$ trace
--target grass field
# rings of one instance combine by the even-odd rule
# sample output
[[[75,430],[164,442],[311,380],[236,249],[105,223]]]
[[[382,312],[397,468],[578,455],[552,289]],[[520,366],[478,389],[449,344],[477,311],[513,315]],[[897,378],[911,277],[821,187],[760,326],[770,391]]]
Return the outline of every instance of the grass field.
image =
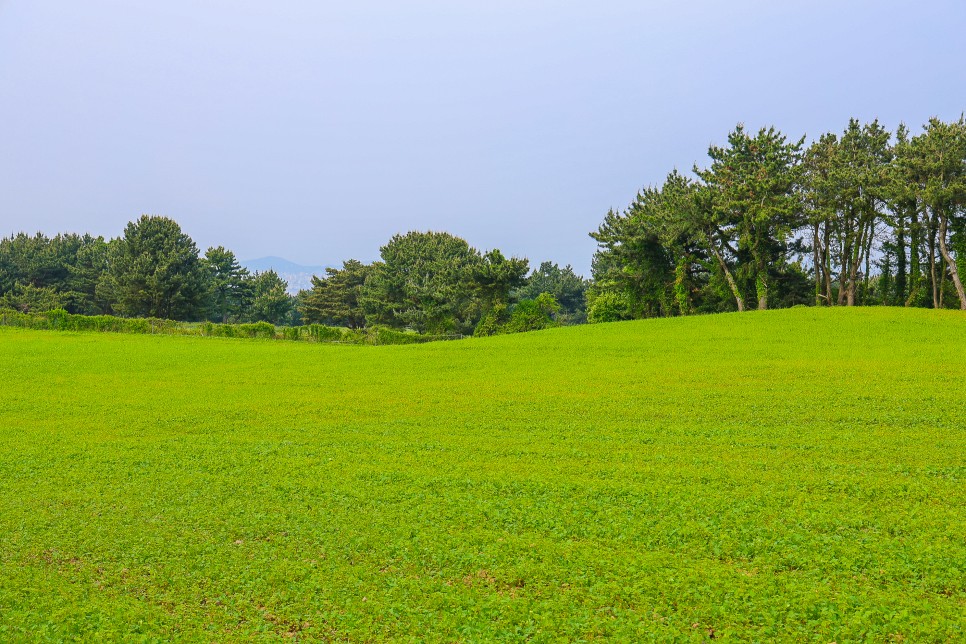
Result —
[[[954,312],[891,309],[795,310],[609,324],[429,345],[382,347],[322,346],[266,341],[0,330],[0,640],[99,639],[225,641],[294,636],[302,640],[559,641],[610,638],[619,641],[791,640],[828,641],[962,641],[966,633],[966,315]]]

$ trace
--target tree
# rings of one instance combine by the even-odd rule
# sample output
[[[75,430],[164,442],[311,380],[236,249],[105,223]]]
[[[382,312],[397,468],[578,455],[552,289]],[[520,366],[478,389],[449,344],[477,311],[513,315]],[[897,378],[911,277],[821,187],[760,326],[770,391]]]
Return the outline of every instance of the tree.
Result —
[[[586,291],[589,283],[583,278],[575,273],[570,264],[561,269],[558,264],[549,261],[545,261],[527,277],[526,283],[515,294],[516,299],[535,299],[542,293],[550,293],[560,305],[561,309],[559,318],[562,324],[577,324],[586,322]]]
[[[832,277],[832,260],[831,243],[833,232],[833,227],[837,222],[836,193],[831,177],[833,172],[834,156],[838,146],[837,136],[831,134],[823,134],[819,140],[811,145],[805,153],[803,161],[803,202],[811,235],[815,302],[816,306],[834,304]]]
[[[487,311],[500,304],[506,305],[511,303],[511,293],[526,283],[526,275],[529,269],[529,261],[524,258],[505,258],[500,250],[494,249],[483,255],[482,260],[473,267],[472,276],[472,285],[474,294],[483,310]]]
[[[964,226],[966,203],[966,121],[961,117],[957,122],[945,123],[936,118],[930,119],[923,133],[913,138],[911,145],[904,149],[905,156],[902,160],[914,180],[915,194],[928,211],[929,217],[928,223],[930,235],[930,261],[934,307],[942,307],[942,283],[946,273],[951,277],[962,309],[966,310],[966,296],[959,272],[958,265],[950,250],[948,235],[951,227],[960,228]],[[941,277],[937,277],[933,238],[937,241],[941,256],[945,260],[946,268]]]
[[[895,277],[893,287],[893,299],[899,304],[910,306],[918,299],[921,289],[921,270],[920,253],[922,242],[922,232],[919,215],[920,211],[912,169],[905,161],[911,156],[908,127],[900,123],[895,135],[896,140],[892,148],[893,160],[889,169],[889,179],[886,192],[889,209],[886,215],[886,221],[892,227],[893,237],[887,244],[887,251],[891,251],[895,257]]]
[[[551,293],[542,293],[534,299],[525,299],[510,307],[502,303],[495,305],[476,327],[474,335],[481,336],[524,332],[544,329],[554,327],[559,325],[556,319],[561,309],[560,305]]]
[[[728,233],[715,221],[712,207],[711,192],[705,187],[674,170],[669,174],[660,190],[654,217],[651,224],[657,232],[658,238],[667,250],[674,264],[674,278],[671,288],[679,315],[687,315],[704,306],[695,299],[708,300],[713,274],[720,273],[732,292],[739,311],[744,310],[744,297],[733,277],[729,264],[729,253],[736,254],[728,240]]]
[[[630,306],[622,293],[611,291],[605,291],[598,294],[593,287],[588,292],[588,322],[592,324],[620,321],[632,319]]]
[[[97,294],[97,285],[108,267],[108,243],[101,237],[96,237],[87,234],[77,237],[78,244],[68,267],[69,276],[64,280],[62,295],[64,307],[68,312],[89,315],[95,315],[110,312],[112,304]]]
[[[479,253],[464,240],[444,232],[411,232],[404,235],[395,235],[380,251],[382,261],[375,263],[362,291],[362,303],[368,323],[385,324],[399,328],[410,328],[419,332],[438,333],[468,333],[476,323],[473,293],[473,277],[482,260]]]
[[[357,329],[365,327],[365,313],[360,302],[363,285],[372,271],[372,267],[354,259],[344,261],[342,269],[326,268],[327,277],[323,279],[313,275],[312,281],[313,287],[303,295],[299,309],[306,323],[321,323]]]
[[[39,233],[33,236],[21,233],[14,236],[0,240],[0,294],[9,293],[16,287],[38,289],[49,289],[57,294],[57,300],[69,313],[99,314],[108,309],[107,303],[96,298],[96,284],[105,268],[106,243],[102,238],[70,233],[57,235],[51,238]]]
[[[889,193],[892,153],[889,143],[890,134],[875,121],[861,126],[856,119],[851,119],[840,140],[833,135],[825,135],[806,152],[807,202],[812,208],[809,220],[813,227],[813,236],[821,254],[818,272],[824,273],[826,296],[831,303],[831,272],[833,264],[839,268],[837,304],[856,305],[860,274],[867,286],[870,275],[870,262],[877,225],[882,221]]]
[[[225,323],[231,318],[236,317],[241,313],[252,296],[251,282],[247,279],[250,273],[238,263],[235,254],[221,246],[209,247],[202,261],[208,272],[210,293],[208,318]]]
[[[110,241],[107,256],[107,269],[98,285],[98,294],[107,298],[118,313],[128,316],[155,317],[181,320],[196,319],[202,311],[207,290],[207,275],[198,255],[198,248],[188,235],[184,233],[176,222],[166,217],[143,215],[139,220],[128,223],[122,237]]]
[[[733,245],[734,227],[717,221],[712,206],[712,190],[674,171],[660,188],[648,188],[639,193],[634,203],[621,214],[610,212],[599,230],[591,234],[600,246],[593,263],[594,287],[587,295],[588,305],[595,307],[594,320],[676,314],[685,315],[699,311],[728,310],[727,291],[733,295],[739,311],[744,309],[744,295],[730,267],[742,257]],[[605,293],[613,293],[616,297],[600,299]]]
[[[555,319],[560,311],[560,306],[552,294],[542,293],[534,300],[524,300],[516,304],[513,308],[508,322],[503,328],[501,332],[506,333],[515,333],[546,329],[554,327],[558,325]]]
[[[626,314],[631,317],[656,317],[671,314],[673,306],[669,286],[673,281],[674,263],[670,254],[661,241],[655,221],[660,218],[660,190],[649,188],[638,193],[637,198],[624,212],[610,210],[598,230],[589,234],[599,244],[592,263],[592,273],[595,286],[595,297],[608,293],[614,294],[614,300],[624,303]],[[609,306],[607,310],[618,310]]]
[[[793,229],[797,227],[801,211],[800,197],[797,189],[800,183],[800,161],[803,139],[790,144],[784,135],[773,128],[762,129],[752,138],[740,124],[729,136],[727,147],[710,146],[708,153],[713,163],[706,170],[694,169],[710,190],[712,211],[717,225],[734,227],[737,236],[738,250],[747,251],[749,260],[742,268],[754,281],[759,310],[768,308],[769,287],[774,267],[785,250],[785,244]]]
[[[0,241],[0,291],[5,293],[10,291],[18,284],[38,288],[50,287],[56,290],[69,273],[65,259],[59,256],[64,244],[59,244],[61,249],[57,248],[51,239],[41,233],[31,236],[23,232]]]
[[[37,287],[30,284],[16,283],[13,288],[0,297],[0,308],[7,308],[16,310],[22,313],[42,312],[62,308],[63,304],[60,294],[52,287]]]
[[[293,307],[293,298],[286,292],[287,283],[279,277],[273,269],[263,272],[257,273],[249,279],[251,283],[252,297],[251,303],[248,309],[247,316],[251,321],[263,321],[275,324],[283,324]]]

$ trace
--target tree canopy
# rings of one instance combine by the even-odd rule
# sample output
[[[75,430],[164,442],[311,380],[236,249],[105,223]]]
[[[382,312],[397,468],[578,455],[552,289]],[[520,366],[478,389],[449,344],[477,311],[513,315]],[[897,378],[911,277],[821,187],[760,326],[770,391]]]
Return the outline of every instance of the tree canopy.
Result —
[[[473,276],[483,263],[479,252],[462,239],[448,233],[429,231],[395,235],[380,251],[381,261],[375,263],[362,291],[362,305],[369,319],[386,325],[411,328],[417,331],[437,334],[470,332],[473,326]]]
[[[357,329],[366,326],[366,316],[361,303],[362,288],[372,271],[372,267],[354,259],[343,261],[343,267],[339,269],[329,267],[325,269],[327,277],[323,279],[317,276],[312,277],[312,289],[305,293],[300,304],[300,310],[305,321],[309,323],[320,323]]]
[[[108,249],[106,270],[99,285],[99,292],[112,301],[115,310],[125,315],[177,319],[194,319],[203,311],[207,289],[206,271],[199,258],[197,246],[175,221],[165,217],[144,215],[138,220],[127,225],[122,237],[111,241]]]
[[[19,233],[0,240],[0,306],[28,313],[62,307],[66,312],[229,322],[313,323],[358,329],[378,326],[429,334],[494,334],[566,324],[771,308],[810,304],[822,306],[895,305],[966,309],[966,120],[950,122],[932,119],[917,133],[901,124],[893,134],[878,123],[851,119],[841,133],[824,133],[808,145],[771,127],[749,130],[738,124],[723,145],[709,145],[707,163],[695,165],[690,173],[671,170],[660,184],[644,187],[624,210],[610,209],[591,236],[597,243],[590,281],[576,274],[572,267],[544,261],[532,272],[527,258],[508,257],[499,249],[479,251],[462,238],[440,231],[398,233],[380,248],[379,260],[369,264],[353,259],[312,278],[312,287],[292,297],[285,282],[273,271],[250,275],[227,248],[212,245],[201,258],[195,243],[171,218],[145,215],[129,223],[115,240],[67,232],[52,237]]]
[[[644,188],[625,211],[609,211],[597,231],[590,234],[599,243],[593,262],[593,284],[588,293],[590,321],[747,309],[752,301],[757,309],[811,303],[822,305],[893,304],[966,307],[961,275],[966,259],[966,191],[963,186],[966,172],[966,127],[962,118],[949,124],[933,118],[916,137],[902,125],[893,136],[876,121],[864,124],[852,118],[842,135],[825,134],[805,149],[803,139],[792,141],[773,128],[762,128],[753,136],[740,125],[729,134],[727,145],[708,148],[710,164],[688,176],[672,171],[661,186]]]

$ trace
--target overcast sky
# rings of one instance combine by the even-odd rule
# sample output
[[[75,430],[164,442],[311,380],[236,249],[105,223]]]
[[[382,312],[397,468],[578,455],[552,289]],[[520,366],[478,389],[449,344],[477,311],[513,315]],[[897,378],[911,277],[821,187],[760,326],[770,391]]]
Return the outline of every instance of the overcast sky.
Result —
[[[276,254],[304,264],[336,264],[350,257],[371,261],[393,233],[427,229],[451,231],[483,250],[495,247],[538,263],[548,258],[587,274],[595,245],[588,236],[610,207],[624,208],[642,186],[660,181],[674,167],[687,170],[740,121],[752,128],[773,124],[794,137],[844,129],[849,117],[918,126],[934,115],[952,120],[966,108],[966,2],[959,0],[906,2],[793,0],[669,1],[418,0],[268,1],[0,0],[0,233],[76,231],[117,237],[126,223],[144,213],[174,217],[203,249],[222,244],[244,259]]]

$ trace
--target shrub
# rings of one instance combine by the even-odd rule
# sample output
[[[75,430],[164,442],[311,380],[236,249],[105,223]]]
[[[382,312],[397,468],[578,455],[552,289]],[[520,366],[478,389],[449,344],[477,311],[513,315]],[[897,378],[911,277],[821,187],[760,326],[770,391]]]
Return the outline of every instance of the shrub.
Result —
[[[275,339],[275,326],[267,322],[261,321],[254,323],[237,325],[238,335],[243,337],[256,338]]]
[[[209,322],[191,324],[156,318],[122,318],[108,315],[92,316],[70,314],[61,309],[37,313],[24,313],[8,308],[0,308],[0,325],[37,329],[113,332],[143,334],[195,335],[215,337],[281,339],[296,341],[333,342],[360,344],[408,344],[453,338],[450,336],[434,336],[402,331],[378,326],[357,330],[313,324],[305,326],[276,328],[272,323],[262,322],[243,324],[220,324]]]
[[[318,324],[312,324],[305,327],[308,336],[317,342],[336,342],[343,341],[344,337],[343,329],[335,327],[331,327]]]
[[[67,330],[67,326],[69,314],[66,310],[60,309],[53,309],[43,313],[42,315],[47,318],[49,327],[50,329],[59,330]]]
[[[610,322],[629,319],[633,317],[631,313],[629,304],[624,296],[613,292],[605,292],[594,295],[588,310],[588,323],[599,323]]]
[[[489,313],[482,318],[475,328],[473,335],[477,337],[496,335],[502,332],[501,328],[510,321],[510,313],[508,307],[503,304],[498,304],[493,307]]]

